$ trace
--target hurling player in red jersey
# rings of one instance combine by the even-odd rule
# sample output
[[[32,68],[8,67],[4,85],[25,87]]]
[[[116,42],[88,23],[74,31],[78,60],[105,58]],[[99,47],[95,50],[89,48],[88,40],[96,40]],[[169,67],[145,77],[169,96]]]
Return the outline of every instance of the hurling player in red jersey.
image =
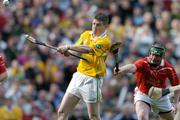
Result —
[[[0,57],[0,84],[5,80],[7,79],[8,75],[7,76],[6,66],[3,58],[2,57],[1,55]]]
[[[119,67],[119,71],[114,74],[118,76],[117,77],[122,74],[129,73],[134,73],[137,79],[137,85],[135,89],[135,93],[134,98],[135,107],[138,119],[139,120],[149,120],[149,113],[151,109],[155,112],[159,114],[161,119],[164,120],[173,120],[174,116],[174,113],[172,112],[173,108],[168,95],[167,95],[163,97],[158,100],[154,100],[149,97],[148,94],[149,89],[153,86],[161,88],[166,88],[166,79],[169,79],[172,86],[174,86],[180,84],[180,81],[173,66],[166,60],[164,59],[165,49],[161,44],[155,43],[150,49],[149,56],[140,59],[136,61],[132,64],[128,64],[121,67]],[[180,91],[176,91],[174,95],[174,105],[178,105],[179,100],[179,96],[178,92],[180,92]]]

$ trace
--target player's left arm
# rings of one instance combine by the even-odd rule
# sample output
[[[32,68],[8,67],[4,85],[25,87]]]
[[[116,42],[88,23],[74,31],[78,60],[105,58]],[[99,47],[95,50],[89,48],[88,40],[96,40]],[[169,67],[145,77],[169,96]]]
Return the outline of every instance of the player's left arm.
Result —
[[[79,38],[74,45],[66,45],[58,47],[58,51],[62,53],[62,54],[68,51],[69,50],[73,52],[74,51],[75,51],[81,54],[82,53],[89,53],[93,51],[91,47],[87,45],[84,45],[84,39],[85,41],[88,33],[89,35],[88,31],[85,31],[85,32],[81,34]]]
[[[75,51],[79,53],[89,53],[93,51],[94,50],[90,47],[86,45],[64,45],[66,46],[62,46],[58,47],[58,51],[63,54],[67,52],[68,50],[73,51]]]

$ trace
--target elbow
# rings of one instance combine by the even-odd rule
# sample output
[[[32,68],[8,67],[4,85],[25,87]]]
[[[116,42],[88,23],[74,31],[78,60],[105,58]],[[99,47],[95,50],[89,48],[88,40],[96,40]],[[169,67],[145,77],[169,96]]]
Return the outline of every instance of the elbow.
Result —
[[[93,52],[93,49],[92,48],[88,46],[89,47],[85,46],[87,47],[83,50],[84,53],[88,53]]]

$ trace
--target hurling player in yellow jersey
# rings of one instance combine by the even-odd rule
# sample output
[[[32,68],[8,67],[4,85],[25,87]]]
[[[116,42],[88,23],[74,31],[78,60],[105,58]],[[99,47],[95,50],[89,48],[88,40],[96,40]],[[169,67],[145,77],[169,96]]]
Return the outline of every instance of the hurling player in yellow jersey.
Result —
[[[77,68],[77,72],[74,73],[71,81],[67,89],[58,111],[58,120],[66,120],[69,114],[78,103],[81,99],[85,101],[87,105],[88,114],[90,120],[100,120],[100,104],[102,97],[101,92],[101,88],[103,80],[102,78],[103,78],[106,73],[105,59],[106,59],[108,52],[110,48],[110,40],[106,33],[106,30],[108,26],[109,21],[108,16],[102,13],[98,13],[94,18],[92,24],[92,30],[83,32],[75,45],[69,46],[62,46],[58,48],[59,52],[63,54],[66,54],[68,50],[75,50],[82,54],[82,56],[88,59],[88,62],[83,60],[80,60],[80,61]]]

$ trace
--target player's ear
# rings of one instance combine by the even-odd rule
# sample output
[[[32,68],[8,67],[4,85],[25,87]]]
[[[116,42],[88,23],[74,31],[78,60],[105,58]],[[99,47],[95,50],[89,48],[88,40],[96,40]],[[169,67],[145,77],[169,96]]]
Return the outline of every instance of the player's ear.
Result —
[[[152,45],[149,49],[148,55],[150,56],[150,55],[152,51]]]

